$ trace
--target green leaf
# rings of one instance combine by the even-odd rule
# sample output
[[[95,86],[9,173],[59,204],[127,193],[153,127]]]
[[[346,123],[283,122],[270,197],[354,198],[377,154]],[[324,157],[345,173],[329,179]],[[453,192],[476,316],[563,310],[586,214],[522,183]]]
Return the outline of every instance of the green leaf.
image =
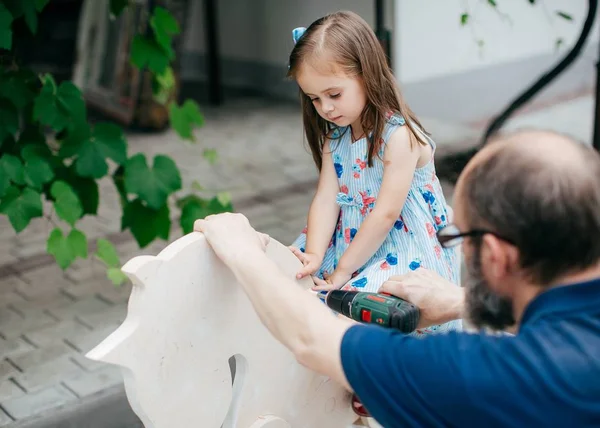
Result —
[[[121,263],[117,252],[113,244],[109,241],[105,239],[98,239],[97,242],[96,256],[102,261],[109,267],[119,267]]]
[[[92,136],[92,132],[89,123],[85,120],[77,120],[70,124],[70,126],[63,131],[61,136],[57,138],[61,145],[59,152],[59,156],[62,158],[69,158],[75,156],[82,147]]]
[[[148,39],[138,34],[134,38],[131,47],[131,60],[134,65],[139,68],[142,69],[147,66],[154,74],[161,74],[165,72],[170,60],[169,56],[155,40]]]
[[[498,6],[497,5],[496,1],[494,0],[488,0],[488,4],[494,7]]]
[[[40,217],[43,215],[43,210],[41,198],[41,194],[30,188],[25,188],[22,192],[17,188],[13,186],[7,189],[4,196],[0,202],[0,212],[7,215],[15,231],[18,233],[25,229],[33,218]]]
[[[55,175],[54,170],[46,158],[41,155],[43,149],[38,146],[33,145],[29,145],[22,148],[21,155],[24,160],[24,178],[26,184],[36,189],[41,190],[43,185],[53,179]]]
[[[154,75],[153,84],[153,91],[154,99],[159,103],[163,105],[166,104],[173,94],[175,87],[175,78],[172,67],[167,67],[164,73],[158,75]]]
[[[205,218],[206,216],[210,214],[208,207],[207,201],[194,195],[188,195],[185,199],[181,207],[180,225],[185,235],[193,231],[193,225],[196,220]]]
[[[107,276],[110,281],[116,286],[122,285],[122,284],[128,280],[128,278],[120,268],[109,268],[107,271]]]
[[[43,80],[44,85],[34,104],[34,119],[38,120],[43,124],[52,127],[56,132],[60,132],[70,123],[79,118],[85,113],[86,109],[84,100],[80,91],[72,82],[65,81],[57,88],[51,76],[46,75]]]
[[[167,52],[172,52],[171,43],[172,45],[172,37],[181,31],[178,23],[171,13],[162,7],[155,7],[153,15],[150,21],[150,25],[154,31],[155,37],[159,45]],[[172,60],[172,57],[168,58]]]
[[[65,236],[60,228],[55,228],[51,232],[47,241],[47,252],[53,256],[58,264],[63,270],[70,266],[73,261],[78,257],[83,259],[87,258],[88,251],[87,248],[87,238],[82,232],[76,229],[72,229],[69,235]]]
[[[128,160],[125,170],[125,188],[128,193],[136,194],[153,209],[158,210],[165,204],[169,195],[174,192],[180,189],[182,185],[180,173],[176,165],[172,159],[163,155],[159,155],[155,156],[152,169],[148,167],[144,154],[137,154]]]
[[[163,205],[159,210],[155,210],[149,207],[144,205],[140,199],[136,199],[125,207],[122,222],[122,229],[130,229],[140,248],[144,248],[158,237],[168,241],[170,231],[171,222],[169,215],[169,208],[167,204]]]
[[[228,192],[221,192],[216,195],[217,202],[218,201],[223,208],[231,206],[232,198],[231,199],[231,194]]]
[[[38,12],[42,12],[42,11],[48,3],[51,0],[34,0],[35,7]]]
[[[92,179],[80,177],[69,183],[79,198],[84,214],[96,215],[97,213],[99,202],[99,188],[97,182]]]
[[[560,17],[564,19],[569,21],[573,21],[573,19],[571,15],[566,13],[562,11],[556,11],[556,14]]]
[[[122,128],[115,124],[104,122],[95,125],[93,133],[93,140],[99,147],[104,157],[112,159],[115,162],[120,165],[125,163],[127,159],[127,146]]]
[[[203,186],[196,180],[194,180],[191,185],[192,190],[201,191],[205,190]]]
[[[83,216],[83,209],[80,201],[77,195],[71,187],[65,181],[55,181],[52,185],[50,191],[51,194],[54,199],[54,206],[57,216],[73,226]]]
[[[110,158],[120,165],[126,162],[127,158],[127,145],[124,138],[122,130],[119,126],[109,123],[98,123],[94,128],[91,139],[80,142],[79,147],[75,149],[78,156],[75,164],[77,173],[83,177],[101,178],[108,173],[108,165],[105,158]],[[69,147],[68,143],[65,147]]]
[[[0,98],[0,143],[8,136],[16,136],[20,126],[19,113],[17,107],[12,103],[6,99]]]
[[[57,263],[63,270],[70,266],[75,259],[75,257],[68,239],[68,237],[64,236],[62,230],[58,228],[54,228],[51,232],[47,241],[47,252],[54,257]]]
[[[9,50],[12,48],[12,24],[14,17],[6,7],[0,2],[0,49],[4,49]]]
[[[218,154],[216,150],[214,149],[205,149],[203,153],[203,157],[212,165],[213,165],[217,162],[218,158]]]
[[[230,194],[226,192],[222,192],[215,197],[208,201],[195,195],[188,195],[177,202],[181,210],[180,225],[185,235],[193,230],[193,225],[195,220],[204,218],[209,215],[225,212],[232,212],[233,210]]]
[[[129,0],[110,0],[110,12],[113,16],[117,17],[120,16],[124,9],[128,7],[129,5]]]
[[[29,125],[20,134],[18,143],[20,147],[31,146],[31,149],[27,150],[32,150],[40,156],[45,157],[53,156],[48,147],[46,137],[40,129],[38,125],[33,123],[29,123]],[[38,147],[37,149],[33,149],[33,147]]]
[[[27,70],[5,72],[0,75],[0,96],[9,100],[20,110],[31,103],[35,97],[34,89],[34,79],[36,79],[35,75],[31,72]]]
[[[88,255],[88,246],[87,239],[84,233],[76,229],[72,229],[67,238],[67,241],[71,249],[74,256],[86,259]]]
[[[176,103],[172,103],[169,108],[170,123],[173,129],[179,134],[181,138],[195,141],[195,138],[192,132],[192,126],[195,124],[201,127],[205,122],[197,104],[197,103],[192,100],[188,99],[184,103],[180,108]]]
[[[29,28],[32,34],[36,35],[38,26],[38,19],[36,5],[34,1],[29,0],[21,2],[21,7],[23,11],[25,21]]]
[[[4,196],[9,188],[11,181],[16,184],[23,184],[23,167],[20,159],[9,154],[4,154],[0,159],[0,198]]]
[[[125,188],[125,168],[121,165],[112,175],[113,182],[118,193],[120,197],[120,202],[122,207],[125,207],[128,202],[127,192]]]
[[[466,25],[468,23],[469,15],[470,14],[464,13],[461,16],[461,25]]]

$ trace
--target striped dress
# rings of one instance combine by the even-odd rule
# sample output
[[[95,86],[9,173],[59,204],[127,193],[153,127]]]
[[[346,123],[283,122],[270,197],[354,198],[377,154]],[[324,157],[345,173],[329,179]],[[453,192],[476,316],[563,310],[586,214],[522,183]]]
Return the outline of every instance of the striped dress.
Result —
[[[345,288],[374,292],[392,275],[403,274],[422,266],[437,273],[458,286],[460,278],[460,261],[458,252],[454,248],[445,249],[440,246],[436,236],[437,231],[448,224],[448,208],[435,169],[433,157],[429,163],[415,170],[413,180],[401,213],[381,246],[364,265],[354,273],[352,278]],[[333,132],[331,141],[332,155],[340,189],[336,200],[341,209],[337,227],[325,255],[322,265],[316,275],[321,278],[326,274],[331,274],[356,234],[365,218],[375,206],[383,177],[383,156],[386,144],[390,136],[397,128],[405,125],[405,119],[398,115],[389,115],[382,136],[383,142],[379,157],[374,156],[372,168],[367,165],[368,144],[366,138],[352,142],[351,129],[340,128]],[[441,332],[462,327],[461,321],[457,320],[438,326],[433,326],[417,331],[414,335]],[[292,245],[304,252],[306,243],[306,228]],[[431,146],[435,153],[435,142],[423,134]]]

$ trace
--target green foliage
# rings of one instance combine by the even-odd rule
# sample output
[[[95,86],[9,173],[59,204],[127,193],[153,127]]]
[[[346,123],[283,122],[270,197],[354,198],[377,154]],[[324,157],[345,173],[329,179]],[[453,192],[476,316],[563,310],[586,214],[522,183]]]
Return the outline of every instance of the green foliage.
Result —
[[[470,14],[467,12],[463,12],[460,17],[460,26],[466,26],[470,22],[471,18]],[[555,11],[555,14],[561,18],[567,21],[573,21],[572,15],[562,11]],[[495,10],[498,11],[498,2],[495,0],[487,0],[487,4]],[[557,38],[555,42],[555,47],[557,50],[563,45],[564,41],[562,38]],[[475,42],[480,48],[484,46],[484,41],[475,37]],[[535,5],[536,0],[528,0],[529,4]],[[502,17],[509,20],[508,16],[499,12]]]
[[[157,239],[168,240],[172,229],[172,209],[182,210],[179,222],[185,233],[191,232],[195,219],[214,213],[233,210],[230,197],[224,193],[203,198],[197,193],[206,191],[195,181],[188,193],[179,195],[183,190],[181,174],[175,162],[163,153],[148,161],[143,153],[128,154],[128,145],[122,128],[113,122],[89,123],[84,97],[80,89],[70,81],[57,82],[51,74],[38,75],[20,64],[20,59],[14,50],[15,26],[24,23],[22,27],[33,34],[37,33],[41,13],[50,0],[0,0],[0,46],[12,59],[0,64],[0,214],[6,215],[17,234],[27,228],[33,219],[44,217],[54,225],[47,239],[47,251],[62,269],[66,269],[77,259],[86,259],[91,254],[106,265],[108,278],[116,285],[123,283],[127,278],[121,270],[121,260],[113,244],[104,238],[90,243],[78,223],[86,216],[96,216],[101,202],[98,181],[106,177],[111,179],[120,197],[121,209],[121,230],[128,230],[141,248],[145,247]],[[135,35],[131,49],[131,63],[141,69],[145,69],[151,74],[154,100],[168,108],[171,126],[183,140],[195,142],[194,129],[203,126],[204,120],[197,103],[185,99],[181,105],[172,97],[178,82],[171,64],[175,58],[173,38],[181,33],[180,25],[166,8],[155,7],[149,16],[148,31]],[[108,13],[117,17],[129,8],[130,0],[110,0]],[[212,165],[218,160],[215,149],[206,149],[202,156]]]
[[[192,100],[188,100],[180,107],[173,103],[170,106],[170,121],[173,128],[182,138],[195,141],[192,131],[192,126],[195,124],[199,126],[202,126],[204,122],[203,117],[197,105]]]

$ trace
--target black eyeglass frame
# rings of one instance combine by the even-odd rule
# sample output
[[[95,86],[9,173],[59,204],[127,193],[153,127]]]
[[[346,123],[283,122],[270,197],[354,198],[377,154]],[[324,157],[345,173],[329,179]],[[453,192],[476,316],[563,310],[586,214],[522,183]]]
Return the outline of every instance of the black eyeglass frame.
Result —
[[[461,232],[454,224],[448,224],[447,226],[439,230],[436,235],[438,240],[440,244],[443,248],[451,248],[461,244],[463,240],[462,238],[471,237],[480,237],[486,234],[492,235],[513,245],[515,245],[513,241],[509,239],[504,237],[497,233],[493,231],[485,229],[473,229],[465,232]],[[459,233],[453,233],[451,234],[445,233],[443,232],[449,228],[455,228]],[[457,239],[457,242],[452,244],[447,244],[452,241]]]

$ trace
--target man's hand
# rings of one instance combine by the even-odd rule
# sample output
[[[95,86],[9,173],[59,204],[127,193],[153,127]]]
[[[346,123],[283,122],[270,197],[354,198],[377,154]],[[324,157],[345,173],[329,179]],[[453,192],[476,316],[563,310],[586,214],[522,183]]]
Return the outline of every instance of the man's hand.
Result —
[[[248,220],[244,215],[237,213],[222,213],[220,214],[207,216],[206,218],[194,221],[194,230],[202,232],[217,255],[225,264],[229,265],[236,260],[246,257],[257,251],[264,252],[269,242],[269,236],[258,232],[252,228]]]
[[[461,318],[464,307],[464,289],[450,282],[437,274],[423,268],[420,268],[407,274],[390,277],[382,286],[379,291],[388,293],[401,298],[415,305],[419,308],[421,315],[418,328],[422,328],[447,322]]]

